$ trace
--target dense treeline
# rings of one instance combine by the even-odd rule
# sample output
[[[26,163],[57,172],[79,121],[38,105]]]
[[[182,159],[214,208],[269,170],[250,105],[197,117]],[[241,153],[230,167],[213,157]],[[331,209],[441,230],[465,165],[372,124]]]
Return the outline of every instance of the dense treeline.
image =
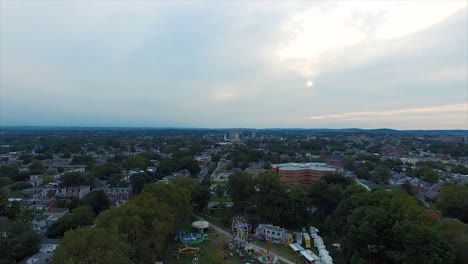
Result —
[[[467,235],[455,238],[453,231],[453,224],[441,224],[437,211],[421,207],[415,199],[403,191],[374,190],[370,192],[355,184],[351,179],[336,175],[324,176],[321,181],[307,188],[300,187],[288,189],[280,182],[277,175],[269,173],[262,174],[255,178],[244,172],[236,172],[230,177],[228,185],[231,198],[240,205],[245,201],[255,206],[259,222],[269,222],[297,230],[308,223],[312,223],[320,229],[328,242],[341,243],[341,251],[332,252],[336,263],[400,263],[459,263],[465,253],[461,249]],[[460,196],[460,190],[447,189],[447,194],[440,204],[443,214],[452,217],[462,217],[466,204]],[[243,208],[238,206],[234,208],[242,213]]]
[[[0,264],[11,264],[16,263],[28,256],[35,254],[39,248],[40,237],[31,228],[28,223],[17,221],[11,221],[5,220],[0,222]]]
[[[83,259],[91,263],[153,263],[161,258],[167,244],[175,233],[178,223],[190,217],[192,210],[192,202],[196,194],[197,182],[189,178],[182,178],[168,184],[154,183],[147,184],[139,196],[118,208],[114,207],[101,213],[95,220],[95,226],[86,228],[80,228],[66,232],[63,240],[53,257],[52,263],[83,263]]]

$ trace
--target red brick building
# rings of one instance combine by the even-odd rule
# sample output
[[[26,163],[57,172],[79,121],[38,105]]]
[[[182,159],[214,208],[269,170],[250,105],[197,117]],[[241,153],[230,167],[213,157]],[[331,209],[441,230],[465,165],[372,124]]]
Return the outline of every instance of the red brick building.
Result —
[[[337,173],[337,170],[335,168],[331,167],[324,163],[315,163],[295,163],[273,164],[272,167],[272,172],[278,174],[280,178],[286,185],[290,187],[299,186],[308,186],[313,184],[318,181],[324,176],[330,174]]]

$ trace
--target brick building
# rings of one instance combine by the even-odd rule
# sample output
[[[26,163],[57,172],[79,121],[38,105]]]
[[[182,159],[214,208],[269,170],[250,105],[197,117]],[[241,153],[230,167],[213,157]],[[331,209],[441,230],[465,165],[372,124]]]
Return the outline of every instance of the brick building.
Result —
[[[334,168],[324,163],[312,162],[314,163],[295,163],[273,164],[272,167],[272,172],[278,174],[280,178],[287,186],[292,187],[301,185],[306,186],[311,185],[320,180],[323,176],[339,172]]]

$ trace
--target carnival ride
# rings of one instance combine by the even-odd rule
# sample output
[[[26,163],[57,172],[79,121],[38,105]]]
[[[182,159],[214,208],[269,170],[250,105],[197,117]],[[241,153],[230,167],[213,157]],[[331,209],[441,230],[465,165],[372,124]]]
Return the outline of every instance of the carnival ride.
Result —
[[[178,235],[181,242],[187,245],[196,245],[208,240],[208,234],[205,234],[192,231],[179,231],[179,235]]]
[[[243,217],[238,215],[233,217],[231,227],[233,235],[234,240],[238,242],[246,242],[249,232],[249,225],[248,225]]]

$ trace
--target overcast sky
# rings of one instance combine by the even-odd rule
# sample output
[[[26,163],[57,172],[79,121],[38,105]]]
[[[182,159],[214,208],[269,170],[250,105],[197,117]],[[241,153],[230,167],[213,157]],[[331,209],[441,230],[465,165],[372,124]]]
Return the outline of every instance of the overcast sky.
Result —
[[[117,126],[172,127],[333,128],[468,129],[468,14],[467,1],[372,1],[234,2],[208,1],[204,2],[132,1],[2,1],[0,6],[0,125]]]

